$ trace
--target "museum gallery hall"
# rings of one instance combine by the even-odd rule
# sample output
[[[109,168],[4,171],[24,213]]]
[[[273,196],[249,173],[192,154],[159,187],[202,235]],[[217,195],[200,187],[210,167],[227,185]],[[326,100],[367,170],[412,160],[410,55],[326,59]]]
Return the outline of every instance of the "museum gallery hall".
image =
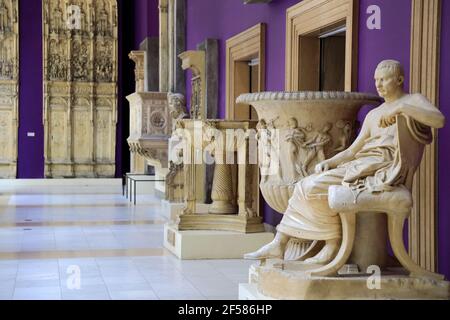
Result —
[[[439,0],[0,0],[0,300],[347,300],[450,300],[450,215],[450,181],[445,174],[445,166],[450,160],[450,126],[445,123],[450,114],[450,40],[450,1]],[[182,312],[197,312],[186,304]]]

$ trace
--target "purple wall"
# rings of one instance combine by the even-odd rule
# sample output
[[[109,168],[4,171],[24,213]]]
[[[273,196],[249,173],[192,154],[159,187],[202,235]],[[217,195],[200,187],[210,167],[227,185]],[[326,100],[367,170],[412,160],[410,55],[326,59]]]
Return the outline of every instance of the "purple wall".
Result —
[[[377,93],[374,83],[374,72],[379,62],[386,59],[394,59],[400,61],[403,65],[405,69],[405,90],[409,89],[410,54],[409,49],[403,50],[410,47],[411,13],[411,0],[399,0],[395,1],[377,0],[360,0],[359,42],[359,52],[358,87],[357,91],[364,92]],[[381,10],[381,30],[369,30],[366,24],[368,18],[367,9],[370,5],[378,5]],[[361,124],[367,114],[372,108],[369,107],[364,107],[360,113],[359,119]]]
[[[147,37],[159,37],[159,21],[158,0],[133,0],[134,4],[134,19],[133,23],[134,29],[134,45],[137,50],[141,42]]]
[[[41,0],[20,0],[19,20],[20,36],[19,40],[20,50],[19,70],[20,74],[19,87],[19,108],[18,173],[18,178],[42,178],[44,175],[44,141],[43,118],[43,85],[42,81],[43,77],[42,54],[42,5]],[[36,136],[33,138],[26,137],[28,132],[35,132]]]
[[[225,67],[226,59],[225,52],[227,39],[259,23],[267,23],[266,54],[266,90],[284,90],[285,32],[286,9],[300,1],[296,0],[276,0],[269,4],[261,5],[244,5],[242,0],[187,0],[187,50],[195,50],[197,45],[207,38],[219,39],[219,54],[220,60],[219,83],[219,117],[224,117],[225,113]],[[189,81],[187,82],[188,102],[191,89]]]
[[[440,91],[440,106],[441,110],[447,118],[446,126],[439,131],[439,166],[440,172],[439,187],[438,210],[439,214],[438,245],[439,252],[438,261],[439,271],[445,274],[448,280],[450,277],[450,238],[449,234],[450,230],[450,200],[448,195],[450,194],[450,181],[448,178],[447,169],[450,162],[450,90],[448,90],[450,82],[450,1],[444,0],[442,7],[442,21],[441,44],[441,68]]]
[[[358,91],[377,93],[374,84],[374,72],[379,62],[386,59],[394,59],[400,61],[403,65],[405,69],[406,79],[405,88],[409,88],[410,52],[411,8],[411,0],[398,0],[394,1],[384,0],[360,0],[360,10],[359,53]],[[377,5],[381,8],[382,21],[381,30],[369,30],[366,25],[366,21],[369,16],[366,12],[368,5]]]

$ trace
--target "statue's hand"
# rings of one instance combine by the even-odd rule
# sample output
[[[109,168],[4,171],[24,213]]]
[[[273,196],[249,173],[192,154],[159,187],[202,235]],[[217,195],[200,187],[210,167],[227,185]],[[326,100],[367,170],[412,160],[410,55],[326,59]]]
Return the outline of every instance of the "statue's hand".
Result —
[[[379,127],[384,128],[390,127],[396,123],[396,120],[397,114],[393,115],[385,116],[382,116],[379,122]]]
[[[316,173],[319,174],[330,170],[330,163],[328,161],[324,161],[316,165],[315,170]]]
[[[404,108],[403,104],[399,103],[401,104],[397,104],[388,115],[382,116],[379,122],[379,127],[384,128],[386,128],[396,124],[397,116],[398,116],[403,113]]]

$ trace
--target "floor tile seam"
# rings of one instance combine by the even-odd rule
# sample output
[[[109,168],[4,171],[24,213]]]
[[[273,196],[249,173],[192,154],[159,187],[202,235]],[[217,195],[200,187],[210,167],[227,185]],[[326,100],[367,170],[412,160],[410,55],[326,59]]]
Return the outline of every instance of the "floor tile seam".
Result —
[[[200,295],[201,296],[206,300],[207,300],[207,298],[199,288],[197,288],[197,286],[190,280],[181,272],[181,274],[186,281],[194,288],[195,288],[195,289]]]
[[[95,263],[97,266],[98,271],[99,269],[101,279],[107,291],[107,293],[110,301],[111,299],[112,301],[112,297],[109,291],[109,289],[107,285],[102,272],[101,271],[100,264],[98,262],[98,258],[94,258]]]

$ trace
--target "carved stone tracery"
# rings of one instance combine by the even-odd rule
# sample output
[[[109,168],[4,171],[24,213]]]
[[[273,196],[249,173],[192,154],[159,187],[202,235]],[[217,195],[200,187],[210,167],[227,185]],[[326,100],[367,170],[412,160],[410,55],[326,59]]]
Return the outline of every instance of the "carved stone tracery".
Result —
[[[117,47],[118,43],[117,22],[117,4],[115,0],[75,0],[71,1],[43,0],[44,22],[44,80],[45,84],[44,103],[46,177],[112,177],[115,173],[115,155],[117,112]]]
[[[18,125],[18,83],[19,79],[18,72],[19,43],[18,39],[19,35],[18,14],[18,0],[0,0],[0,178],[15,178],[17,170],[17,139]]]

